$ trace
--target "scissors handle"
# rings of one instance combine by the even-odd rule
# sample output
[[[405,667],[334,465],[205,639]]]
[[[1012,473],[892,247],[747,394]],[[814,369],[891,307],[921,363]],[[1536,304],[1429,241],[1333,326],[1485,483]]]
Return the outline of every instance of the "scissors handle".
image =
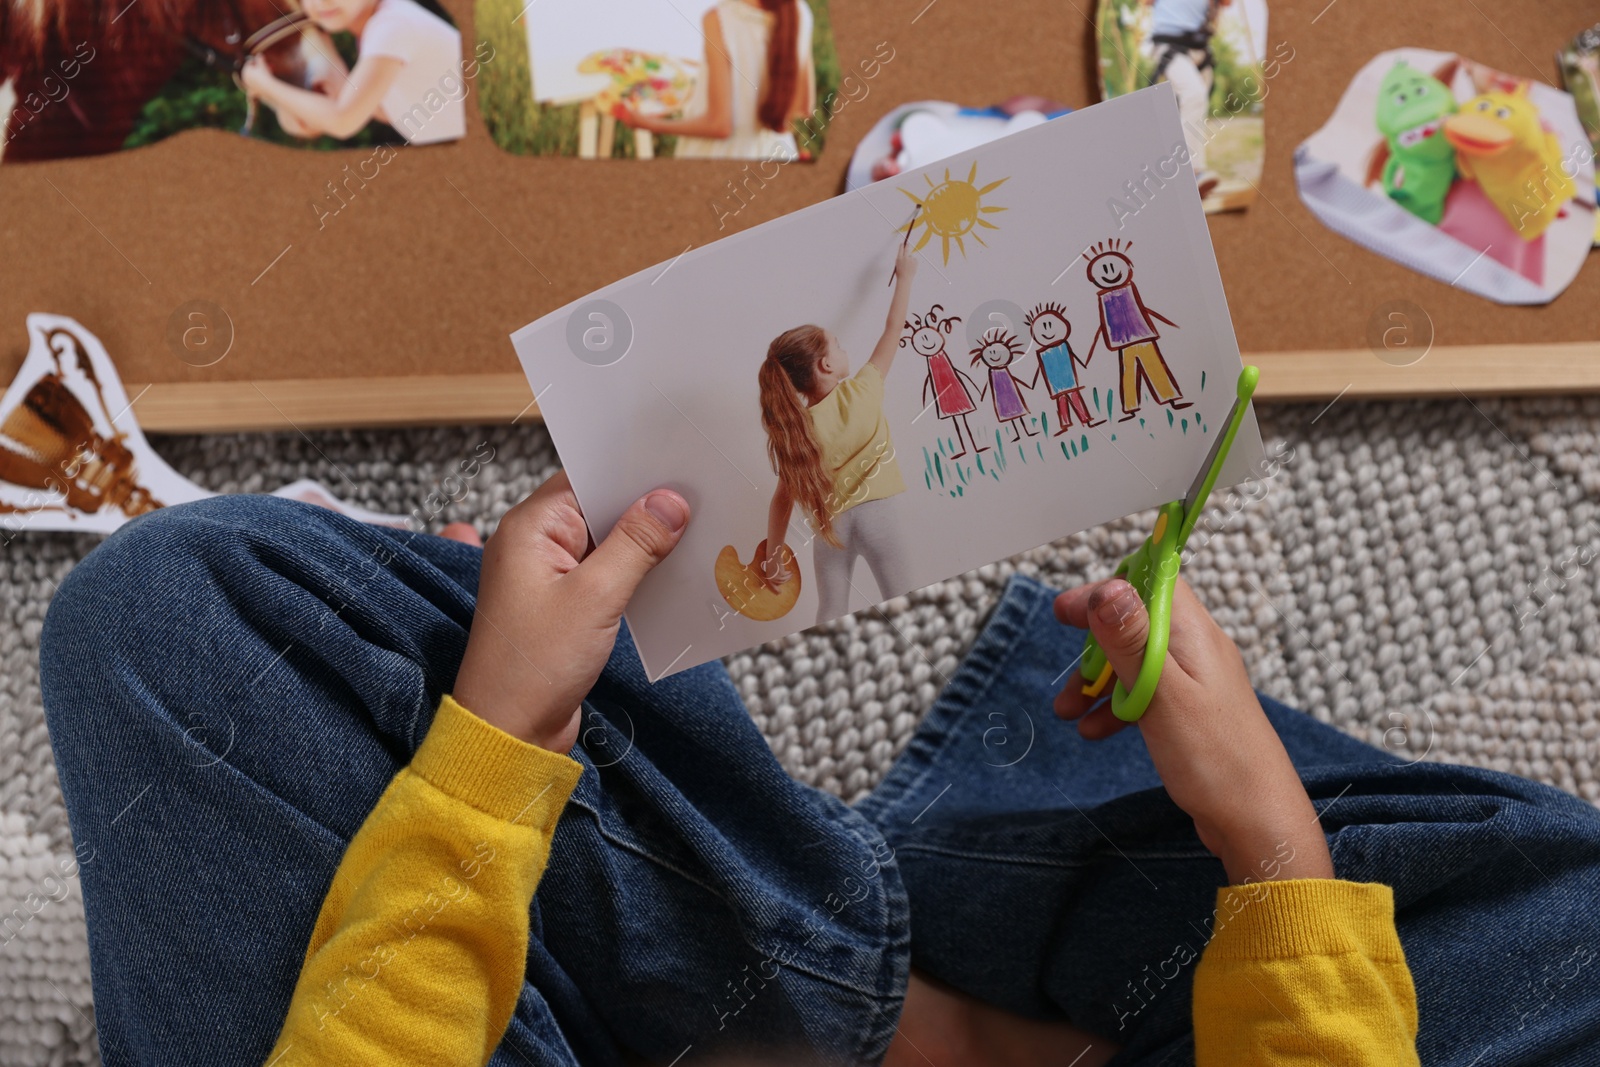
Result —
[[[1111,701],[1113,715],[1125,722],[1136,722],[1146,711],[1157,687],[1165,662],[1170,634],[1172,601],[1181,560],[1178,544],[1183,509],[1181,502],[1169,502],[1159,510],[1154,530],[1139,549],[1125,559],[1113,575],[1129,581],[1145,604],[1149,621],[1149,631],[1140,670],[1132,688],[1126,689],[1119,678],[1116,682]],[[1081,673],[1090,683],[1083,688],[1087,695],[1098,696],[1113,675],[1108,657],[1092,633],[1086,640]]]
[[[1113,714],[1123,722],[1137,722],[1148,708],[1164,667],[1170,634],[1172,603],[1184,544],[1206,502],[1244,418],[1259,379],[1258,367],[1243,366],[1236,387],[1237,398],[1221,436],[1217,439],[1186,499],[1167,503],[1159,511],[1153,531],[1136,551],[1123,560],[1113,576],[1127,579],[1146,606],[1150,630],[1139,672],[1130,691],[1118,678],[1111,699]],[[1087,637],[1079,671],[1085,680],[1083,694],[1097,699],[1114,674],[1104,650],[1092,634]]]

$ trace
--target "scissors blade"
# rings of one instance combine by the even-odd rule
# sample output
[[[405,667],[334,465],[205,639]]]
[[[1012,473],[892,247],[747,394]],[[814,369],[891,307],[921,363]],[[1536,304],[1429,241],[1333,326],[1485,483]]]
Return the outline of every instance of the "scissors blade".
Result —
[[[1201,497],[1208,475],[1216,464],[1227,440],[1226,428],[1230,426],[1238,413],[1241,406],[1249,401],[1237,397],[1227,416],[1220,424],[1224,432],[1219,432],[1186,494],[1183,503],[1185,516],[1191,515],[1196,507],[1203,503]]]

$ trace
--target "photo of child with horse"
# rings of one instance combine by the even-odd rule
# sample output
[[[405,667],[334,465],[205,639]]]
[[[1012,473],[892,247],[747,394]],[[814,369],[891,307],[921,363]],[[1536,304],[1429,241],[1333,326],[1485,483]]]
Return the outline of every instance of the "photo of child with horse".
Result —
[[[147,145],[194,128],[221,128],[280,144],[321,149],[453,140],[464,135],[466,86],[460,34],[438,0],[308,0],[298,6],[263,0],[212,3],[195,0],[82,0],[41,0],[0,8],[0,163],[94,156]]]

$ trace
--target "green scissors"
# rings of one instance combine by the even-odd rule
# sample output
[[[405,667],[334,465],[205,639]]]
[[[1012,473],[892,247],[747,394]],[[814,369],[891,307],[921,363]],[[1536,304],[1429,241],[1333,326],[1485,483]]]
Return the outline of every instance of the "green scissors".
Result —
[[[1161,506],[1152,532],[1136,551],[1124,559],[1112,576],[1127,579],[1146,606],[1149,618],[1149,634],[1140,671],[1130,691],[1118,679],[1111,700],[1113,715],[1126,722],[1137,722],[1149,706],[1160,678],[1168,649],[1173,596],[1183,548],[1213,488],[1257,386],[1260,369],[1244,365],[1237,382],[1237,395],[1222,434],[1217,438],[1184,499]],[[1099,697],[1113,674],[1111,663],[1093,635],[1088,636],[1079,671],[1086,682],[1082,692],[1091,697]]]

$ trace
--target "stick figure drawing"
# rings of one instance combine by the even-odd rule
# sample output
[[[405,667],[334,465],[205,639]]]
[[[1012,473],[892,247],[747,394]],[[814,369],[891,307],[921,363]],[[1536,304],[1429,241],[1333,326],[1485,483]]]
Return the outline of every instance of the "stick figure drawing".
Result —
[[[900,339],[900,347],[908,345],[926,360],[927,374],[922,393],[924,408],[932,400],[938,418],[950,421],[955,429],[959,451],[946,458],[955,459],[966,455],[969,449],[981,454],[990,447],[977,445],[967,417],[977,408],[973,394],[976,386],[966,374],[955,367],[945,350],[946,337],[962,319],[956,316],[944,317],[942,305],[935,304],[924,314],[913,315],[904,325],[911,332]]]
[[[1178,329],[1177,324],[1145,305],[1133,280],[1133,264],[1125,253],[1132,245],[1116,238],[1098,243],[1084,252],[1089,280],[1096,285],[1100,322],[1085,363],[1092,359],[1097,345],[1104,340],[1108,348],[1120,354],[1120,391],[1123,414],[1118,421],[1131,420],[1138,412],[1143,385],[1148,385],[1154,400],[1178,410],[1193,406],[1184,398],[1156,344],[1160,334],[1152,319]]]
[[[997,421],[1010,424],[1013,431],[1013,443],[1021,439],[1019,428],[1034,437],[1036,432],[1027,427],[1025,420],[1030,410],[1022,393],[1023,385],[1010,369],[1012,363],[1023,355],[1026,347],[1010,332],[996,326],[985,333],[971,353],[973,365],[983,364],[987,373],[987,382],[979,389],[979,400],[983,399],[986,392],[991,400]]]
[[[1087,360],[1079,361],[1070,344],[1071,325],[1062,306],[1052,302],[1036,306],[1026,315],[1025,322],[1036,348],[1038,367],[1029,385],[1035,385],[1042,374],[1048,393],[1057,403],[1058,426],[1057,437],[1072,429],[1074,414],[1084,427],[1095,427],[1106,420],[1092,417],[1082,395],[1084,386],[1078,375],[1080,369],[1087,370]]]

